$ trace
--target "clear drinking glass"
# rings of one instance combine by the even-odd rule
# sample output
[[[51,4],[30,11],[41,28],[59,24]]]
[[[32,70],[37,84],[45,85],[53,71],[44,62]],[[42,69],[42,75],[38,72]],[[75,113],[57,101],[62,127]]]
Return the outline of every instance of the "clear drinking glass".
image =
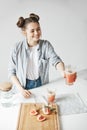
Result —
[[[70,65],[68,65],[65,69],[65,76],[66,74],[65,79],[67,85],[74,85],[72,84],[76,81],[77,75],[77,71],[76,73],[75,67],[73,67]]]
[[[47,92],[47,96],[48,104],[53,104],[55,100],[55,94],[56,96],[55,91],[56,90],[47,90],[48,94]]]

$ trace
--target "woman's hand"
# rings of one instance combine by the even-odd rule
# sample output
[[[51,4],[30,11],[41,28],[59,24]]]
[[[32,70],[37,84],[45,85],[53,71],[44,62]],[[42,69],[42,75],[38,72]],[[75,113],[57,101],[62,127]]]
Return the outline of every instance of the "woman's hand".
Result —
[[[63,62],[61,62],[56,65],[56,69],[60,72],[61,75],[64,79],[66,77],[65,72],[65,66]]]
[[[16,86],[17,86],[21,93],[25,98],[29,98],[31,96],[31,92],[28,90],[24,89],[20,82],[19,81],[17,77],[18,76],[12,76],[11,79],[12,83]]]
[[[66,74],[65,71],[60,71],[61,76],[64,78],[66,78]]]
[[[29,98],[31,96],[31,92],[30,91],[23,88],[21,90],[22,95],[26,98]]]

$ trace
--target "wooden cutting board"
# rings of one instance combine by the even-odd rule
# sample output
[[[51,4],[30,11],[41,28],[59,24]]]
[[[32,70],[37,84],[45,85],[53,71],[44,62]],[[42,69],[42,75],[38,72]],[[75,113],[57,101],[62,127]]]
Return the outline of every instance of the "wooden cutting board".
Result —
[[[17,130],[60,130],[59,123],[58,108],[58,107],[55,103],[53,107],[54,107],[56,112],[53,111],[50,115],[45,115],[43,114],[42,109],[40,109],[42,105],[43,104],[37,103],[39,104],[29,103],[23,103],[22,105],[21,103],[19,114],[17,128]],[[46,117],[46,120],[42,122],[40,122],[37,120],[37,116],[31,116],[30,114],[30,110],[34,108],[37,109],[39,109],[39,113],[42,114]]]

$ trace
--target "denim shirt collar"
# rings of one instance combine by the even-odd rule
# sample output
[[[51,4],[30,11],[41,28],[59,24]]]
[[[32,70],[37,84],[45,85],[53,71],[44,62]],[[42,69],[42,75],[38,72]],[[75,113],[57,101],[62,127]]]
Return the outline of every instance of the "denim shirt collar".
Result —
[[[27,44],[27,39],[25,37],[24,41],[26,50],[29,50],[28,43]],[[39,43],[38,51],[40,51],[41,45],[41,40],[39,40],[38,45]]]

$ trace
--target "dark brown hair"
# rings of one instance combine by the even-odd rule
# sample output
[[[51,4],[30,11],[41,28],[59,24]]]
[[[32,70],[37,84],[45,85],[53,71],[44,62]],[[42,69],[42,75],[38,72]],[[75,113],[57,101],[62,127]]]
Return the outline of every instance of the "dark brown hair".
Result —
[[[39,16],[33,13],[31,13],[28,18],[19,17],[19,18],[16,24],[19,28],[24,29],[25,29],[28,23],[35,22],[39,24],[39,18],[40,20]]]

